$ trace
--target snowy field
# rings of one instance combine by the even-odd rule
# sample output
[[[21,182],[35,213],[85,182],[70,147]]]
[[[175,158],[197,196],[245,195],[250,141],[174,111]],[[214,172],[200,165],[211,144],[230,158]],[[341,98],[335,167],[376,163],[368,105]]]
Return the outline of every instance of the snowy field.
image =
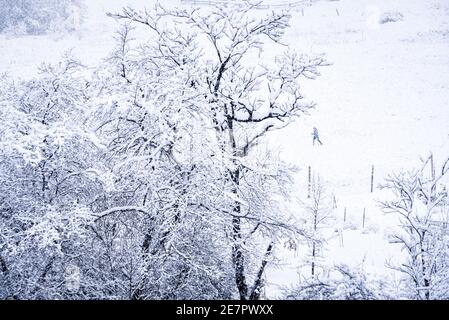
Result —
[[[344,263],[354,268],[361,268],[372,277],[396,282],[400,274],[386,266],[388,261],[400,263],[403,253],[398,245],[389,243],[387,234],[399,224],[394,216],[383,214],[376,201],[384,195],[377,187],[387,175],[399,169],[410,169],[420,165],[420,157],[426,158],[432,151],[436,163],[440,166],[449,154],[449,2],[445,0],[350,0],[330,1],[322,0],[306,6],[291,7],[292,20],[284,40],[299,52],[316,54],[324,53],[331,64],[321,70],[320,78],[302,82],[302,92],[317,103],[316,108],[279,133],[270,135],[269,146],[280,151],[281,157],[299,167],[296,177],[296,196],[304,200],[307,195],[308,168],[325,180],[327,189],[335,199],[333,211],[336,223],[326,231],[330,236],[323,252],[323,264],[331,266]],[[136,8],[144,8],[150,1],[138,0],[97,0],[85,1],[86,9],[84,20],[75,32],[44,35],[0,35],[0,73],[7,73],[15,78],[28,79],[35,75],[41,62],[57,61],[69,50],[88,66],[95,66],[111,51],[113,36],[118,24],[106,16],[106,12],[116,12],[128,4]],[[293,251],[279,246],[274,250],[278,265],[267,269],[265,294],[268,299],[280,297],[283,288],[296,284],[309,273],[310,266],[299,267],[309,249],[304,242]],[[312,127],[318,128],[323,145],[312,145]],[[371,167],[374,166],[374,192],[370,192]],[[169,6],[187,6],[186,2],[170,0]],[[266,4],[288,3],[284,1],[266,1]],[[293,202],[287,206],[297,211],[297,203]],[[270,57],[274,52],[266,51],[262,55]],[[389,16],[398,21],[387,21]]]
[[[314,52],[325,52],[334,64],[324,70],[318,81],[304,84],[306,94],[317,100],[318,107],[312,114],[286,129],[285,136],[279,138],[278,142],[287,141],[282,147],[289,160],[301,166],[300,179],[304,193],[308,166],[328,180],[337,199],[337,213],[342,219],[345,207],[357,229],[343,231],[344,246],[336,241],[329,245],[328,254],[332,262],[343,262],[352,265],[362,265],[371,272],[393,277],[395,273],[385,267],[385,262],[389,260],[397,261],[400,251],[386,239],[385,232],[396,222],[380,211],[375,200],[379,199],[379,192],[370,193],[371,165],[375,167],[375,184],[381,183],[388,174],[400,168],[410,169],[420,163],[419,157],[425,157],[431,150],[441,162],[449,150],[449,3],[444,1],[362,1],[341,0],[337,2],[322,1],[306,9],[303,16],[298,12],[294,18],[289,36],[297,49]],[[404,16],[402,21],[380,24],[376,19],[385,12],[400,12]],[[313,126],[319,128],[323,146],[312,146],[310,134]],[[292,275],[286,277],[284,271],[277,276],[278,282],[287,283],[295,274],[292,269]],[[366,230],[361,229],[363,208],[366,208]],[[286,260],[294,259],[291,255]]]

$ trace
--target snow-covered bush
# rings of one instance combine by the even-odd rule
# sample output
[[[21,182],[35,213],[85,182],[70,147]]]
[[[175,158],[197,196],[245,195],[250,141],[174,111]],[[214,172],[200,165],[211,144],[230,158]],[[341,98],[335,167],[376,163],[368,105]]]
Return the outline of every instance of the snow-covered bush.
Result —
[[[385,23],[401,21],[403,18],[403,14],[397,11],[393,11],[389,12],[385,12],[380,15],[379,19],[379,23],[381,24],[385,24]]]
[[[352,269],[346,265],[338,265],[331,269],[325,277],[310,279],[290,288],[284,288],[283,293],[283,298],[291,300],[366,300],[393,299],[387,282],[377,279],[371,279],[367,276],[365,271],[360,268]]]
[[[41,34],[51,31],[72,31],[78,27],[82,20],[83,13],[83,7],[82,0],[0,0],[0,33],[25,34],[30,34],[34,35]]]

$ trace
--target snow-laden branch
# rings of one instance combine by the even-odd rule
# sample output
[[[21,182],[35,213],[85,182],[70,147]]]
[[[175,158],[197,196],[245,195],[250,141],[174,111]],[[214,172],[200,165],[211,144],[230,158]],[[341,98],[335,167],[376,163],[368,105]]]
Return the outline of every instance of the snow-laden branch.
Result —
[[[134,206],[123,206],[119,207],[114,207],[106,210],[99,213],[95,213],[94,216],[96,217],[95,221],[97,221],[108,216],[118,213],[127,212],[135,212],[142,213],[146,215],[151,217],[152,215],[150,211],[147,208]]]

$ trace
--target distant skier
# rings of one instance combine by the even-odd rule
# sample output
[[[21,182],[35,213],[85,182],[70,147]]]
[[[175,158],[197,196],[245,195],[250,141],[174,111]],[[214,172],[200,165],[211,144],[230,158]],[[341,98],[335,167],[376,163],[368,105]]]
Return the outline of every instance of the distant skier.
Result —
[[[320,140],[318,131],[316,127],[313,127],[312,138],[313,136],[313,145],[315,145],[315,141],[317,141],[321,146],[322,144],[322,142]]]

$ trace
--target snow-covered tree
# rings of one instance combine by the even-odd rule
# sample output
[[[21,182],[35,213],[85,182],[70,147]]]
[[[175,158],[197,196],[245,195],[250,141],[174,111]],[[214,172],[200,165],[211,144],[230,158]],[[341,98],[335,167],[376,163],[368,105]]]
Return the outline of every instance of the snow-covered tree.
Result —
[[[318,67],[326,65],[324,58],[297,54],[285,47],[281,40],[290,16],[285,11],[257,18],[253,4],[247,3],[242,7],[222,7],[184,10],[163,8],[157,4],[152,10],[136,11],[127,7],[112,17],[125,21],[117,33],[115,48],[101,66],[90,72],[74,59],[68,57],[61,65],[43,67],[40,77],[24,83],[4,82],[1,94],[0,180],[1,184],[0,223],[3,230],[0,246],[1,297],[35,298],[186,299],[204,299],[221,298],[260,299],[263,275],[278,241],[284,236],[295,237],[304,233],[283,204],[289,197],[293,168],[268,151],[262,142],[270,131],[281,129],[315,106],[300,95],[299,78],[313,79],[319,75]],[[262,57],[264,48],[282,49],[282,53],[272,60]],[[74,269],[79,276],[79,285],[67,284],[67,277]],[[133,28],[147,28],[149,39],[137,38]]]
[[[126,149],[134,148],[136,155],[152,156],[145,159],[125,156],[126,161],[146,161],[146,165],[157,171],[157,161],[169,162],[175,171],[169,175],[182,181],[164,180],[171,183],[166,190],[177,190],[177,197],[190,197],[185,206],[201,210],[209,221],[214,221],[214,234],[225,242],[215,249],[225,252],[221,246],[229,242],[232,266],[237,290],[241,299],[259,299],[263,273],[278,232],[299,232],[277,204],[289,179],[288,167],[256,146],[267,132],[284,127],[296,117],[313,107],[314,103],[305,101],[299,91],[299,77],[314,78],[318,75],[318,67],[326,64],[323,57],[307,57],[288,50],[276,58],[272,65],[251,61],[251,57],[271,43],[279,46],[290,16],[286,13],[277,13],[261,18],[252,18],[251,11],[255,6],[247,3],[244,7],[229,8],[219,7],[213,9],[169,10],[158,5],[151,11],[140,12],[129,8],[110,16],[148,28],[154,40],[135,48],[131,54],[126,37],[128,26],[120,35],[123,44],[114,56],[120,60],[116,74],[122,78],[123,85],[130,87],[133,98],[117,103],[117,107],[127,114],[120,124],[130,136],[126,138],[119,136],[116,141],[126,141]],[[170,213],[171,229],[179,224],[178,215]],[[171,203],[170,210],[180,211],[178,200]],[[200,179],[200,189],[190,186],[196,179]],[[175,236],[175,232],[163,231],[164,237]],[[131,60],[123,58],[126,50]],[[145,193],[146,202],[150,201],[149,193]],[[260,242],[265,242],[264,249],[260,250]],[[137,122],[134,126],[129,115]],[[149,135],[141,130],[154,132]],[[166,217],[158,225],[166,223]],[[195,197],[189,196],[194,191]]]
[[[331,203],[331,199],[325,187],[324,183],[319,175],[313,175],[311,183],[311,191],[310,198],[304,201],[304,213],[302,216],[304,220],[303,225],[309,236],[307,240],[310,251],[307,256],[306,262],[310,267],[310,275],[312,279],[319,278],[320,274],[326,267],[323,259],[326,242],[333,236],[332,226],[335,226],[335,220]]]
[[[0,251],[4,280],[8,285],[3,286],[2,297],[33,298],[62,298],[66,292],[57,287],[64,282],[63,271],[66,265],[86,252],[86,239],[89,235],[87,229],[92,220],[89,203],[104,188],[102,180],[97,174],[96,161],[102,153],[95,139],[83,125],[82,121],[87,99],[85,95],[86,82],[82,76],[83,67],[73,58],[67,57],[59,64],[54,66],[48,65],[43,66],[39,77],[28,82],[16,83],[5,78],[2,83],[0,118],[0,220],[1,228]]]

